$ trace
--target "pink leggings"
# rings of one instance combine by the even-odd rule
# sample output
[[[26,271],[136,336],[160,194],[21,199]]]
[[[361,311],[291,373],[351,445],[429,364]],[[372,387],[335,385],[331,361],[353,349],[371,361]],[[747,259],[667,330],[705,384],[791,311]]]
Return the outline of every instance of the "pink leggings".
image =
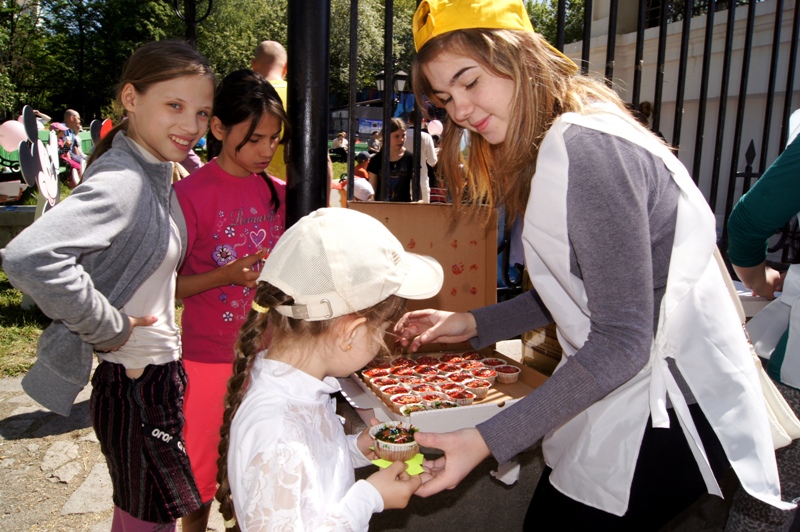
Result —
[[[154,523],[141,520],[136,518],[115,505],[114,510],[111,532],[172,532],[176,531],[176,522],[168,523]]]

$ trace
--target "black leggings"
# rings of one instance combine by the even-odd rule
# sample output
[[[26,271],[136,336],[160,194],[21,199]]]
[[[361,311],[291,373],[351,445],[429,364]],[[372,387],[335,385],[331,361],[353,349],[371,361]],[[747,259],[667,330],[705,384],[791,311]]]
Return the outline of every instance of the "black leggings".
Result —
[[[673,409],[669,409],[670,429],[653,429],[649,420],[643,438],[632,482],[629,504],[626,514],[620,517],[580,503],[563,494],[553,487],[549,480],[551,469],[546,467],[539,481],[525,518],[524,529],[539,532],[548,530],[637,531],[658,530],[690,506],[701,496],[708,491]],[[719,481],[730,466],[720,443],[698,405],[690,405],[689,408],[715,476]]]

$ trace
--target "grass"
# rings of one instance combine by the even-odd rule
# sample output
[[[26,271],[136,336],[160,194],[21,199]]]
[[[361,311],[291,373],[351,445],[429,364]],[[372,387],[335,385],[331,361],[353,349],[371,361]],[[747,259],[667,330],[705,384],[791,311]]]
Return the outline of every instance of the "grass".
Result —
[[[0,270],[0,376],[17,376],[25,373],[34,362],[36,354],[36,344],[41,333],[51,320],[42,314],[37,307],[26,310],[22,308],[22,293],[11,286],[5,273]]]
[[[12,287],[5,273],[0,269],[0,377],[13,377],[26,373],[35,360],[36,354],[36,346],[40,333],[52,322],[35,306],[27,310],[22,308],[22,292]],[[176,306],[176,322],[180,328],[183,306],[179,302]]]

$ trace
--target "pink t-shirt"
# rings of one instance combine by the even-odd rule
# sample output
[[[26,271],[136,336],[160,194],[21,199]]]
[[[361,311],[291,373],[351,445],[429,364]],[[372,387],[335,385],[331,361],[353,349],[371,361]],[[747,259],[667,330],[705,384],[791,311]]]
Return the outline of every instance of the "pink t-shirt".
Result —
[[[262,176],[255,174],[242,178],[229,175],[213,160],[186,178],[176,183],[174,187],[186,221],[188,236],[186,257],[179,271],[180,275],[204,273],[265,248],[271,252],[285,228],[285,182],[269,177],[277,190],[280,206],[278,213],[272,210],[270,189]],[[182,319],[183,358],[203,362],[232,362],[233,348],[239,330],[249,311],[254,289],[236,285],[225,285],[185,298]]]

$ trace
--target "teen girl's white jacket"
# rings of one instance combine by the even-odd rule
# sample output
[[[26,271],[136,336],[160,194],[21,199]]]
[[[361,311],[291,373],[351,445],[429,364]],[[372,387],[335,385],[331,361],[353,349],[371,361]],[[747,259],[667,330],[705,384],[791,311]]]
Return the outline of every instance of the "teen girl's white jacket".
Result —
[[[571,273],[566,212],[569,165],[563,134],[573,124],[615,135],[642,147],[662,159],[681,191],[667,285],[660,307],[659,321],[648,364],[635,377],[543,438],[545,461],[553,470],[549,480],[557,489],[579,502],[621,516],[627,509],[636,460],[649,415],[654,427],[668,427],[667,396],[674,408],[710,493],[721,495],[684,398],[667,364],[668,357],[673,359],[719,439],[744,489],[756,498],[785,510],[795,505],[781,501],[777,469],[762,391],[740,322],[713,255],[715,244],[715,220],[706,202],[685,169],[666,147],[610,105],[604,112],[588,115],[564,114],[552,125],[541,146],[524,222],[523,239],[526,263],[534,286],[554,318],[565,356],[572,356],[587,340],[590,328],[590,314],[582,280]]]

